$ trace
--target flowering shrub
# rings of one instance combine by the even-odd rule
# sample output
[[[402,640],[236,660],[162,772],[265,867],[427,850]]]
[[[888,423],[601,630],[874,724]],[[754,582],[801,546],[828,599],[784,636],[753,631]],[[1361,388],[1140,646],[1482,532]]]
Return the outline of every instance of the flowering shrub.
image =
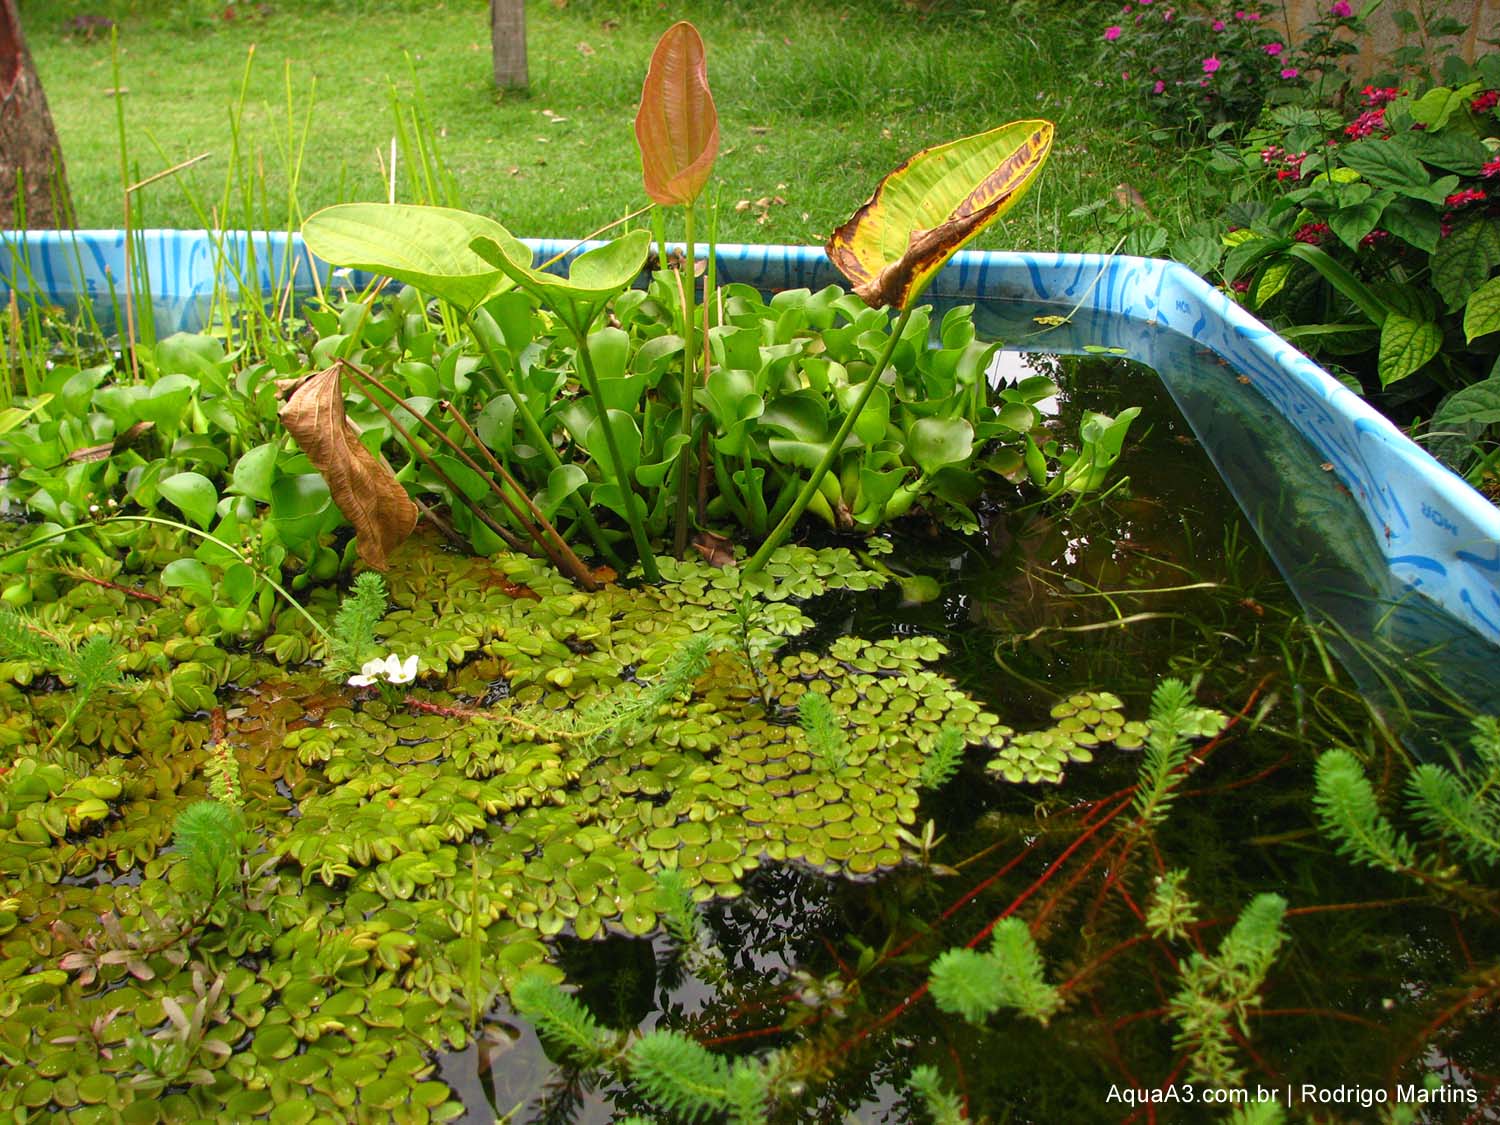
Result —
[[[1340,28],[1358,28],[1359,21],[1348,4],[1337,2],[1301,36],[1299,47],[1289,45],[1277,20],[1281,6],[1261,0],[1233,0],[1229,5],[1172,4],[1165,0],[1128,0],[1101,32],[1106,73],[1142,100],[1149,114],[1160,123],[1199,135],[1209,134],[1218,123],[1253,121],[1264,104],[1297,96],[1311,80],[1328,73],[1335,58],[1354,49],[1347,39],[1337,36]]]
[[[1304,349],[1335,361],[1369,390],[1412,380],[1386,406],[1403,399],[1408,418],[1427,413],[1434,450],[1456,464],[1472,462],[1486,428],[1500,426],[1500,115],[1500,53],[1482,57],[1460,84],[1405,87],[1366,85],[1349,111],[1292,106],[1271,108],[1239,154],[1242,166],[1259,176],[1267,202],[1236,207],[1236,228],[1224,234],[1223,274],[1232,293]],[[1500,452],[1490,452],[1473,471],[1476,481],[1500,461]]]

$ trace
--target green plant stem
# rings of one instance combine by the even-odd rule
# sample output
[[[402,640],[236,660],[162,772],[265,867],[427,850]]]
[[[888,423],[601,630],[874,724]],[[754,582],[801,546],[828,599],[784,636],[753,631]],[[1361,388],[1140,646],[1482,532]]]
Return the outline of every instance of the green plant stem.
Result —
[[[561,458],[543,432],[506,365],[501,362],[491,334],[498,332],[498,327],[486,312],[483,321],[479,319],[482,309],[476,309],[470,313],[466,322],[473,337],[500,380],[503,388],[515,403],[528,437],[546,459],[551,469],[561,467]],[[609,564],[622,573],[625,569],[623,562],[608,544],[599,525],[583,499],[575,493],[569,499],[581,524],[599,552]]]
[[[73,525],[0,552],[0,559],[31,550],[45,543],[79,531],[115,522],[130,522],[151,524],[172,528],[209,542],[229,552],[239,559],[244,557],[238,549],[209,533],[177,521],[152,516],[114,515],[101,520]],[[259,568],[255,568],[260,579],[264,581],[307,621],[329,646],[333,645],[333,639],[328,630],[321,624],[282,586]]]
[[[878,361],[865,382],[854,405],[847,413],[832,441],[808,481],[804,483],[792,506],[773,529],[752,558],[742,568],[744,574],[753,574],[762,569],[770,556],[787,538],[842,450],[847,439],[891,359],[914,309],[919,294],[912,293],[901,313]]]
[[[628,522],[645,578],[652,583],[660,583],[661,577],[645,533],[644,514],[638,506],[640,500],[625,472],[607,407],[601,394],[588,343],[587,321],[568,323],[577,338],[581,370],[590,393],[598,407],[606,444],[610,454],[612,475],[621,493]]]
[[[684,359],[680,398],[684,442],[678,454],[678,484],[674,528],[674,556],[681,560],[686,548],[688,527],[690,450],[695,396],[698,383],[695,343],[695,269],[696,247],[694,239],[694,205],[688,202],[684,209],[685,258],[683,263]]]

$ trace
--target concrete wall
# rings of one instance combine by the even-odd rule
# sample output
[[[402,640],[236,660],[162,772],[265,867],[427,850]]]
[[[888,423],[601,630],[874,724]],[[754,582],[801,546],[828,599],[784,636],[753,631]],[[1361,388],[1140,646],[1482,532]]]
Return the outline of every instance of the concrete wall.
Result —
[[[1379,68],[1379,59],[1395,48],[1406,45],[1411,38],[1399,30],[1391,19],[1391,11],[1404,7],[1417,8],[1416,0],[1388,0],[1370,19],[1368,33],[1359,41],[1360,55],[1348,57],[1354,77],[1367,78]],[[1467,24],[1468,32],[1460,41],[1462,55],[1472,62],[1476,52],[1485,49],[1480,39],[1500,37],[1500,0],[1425,0],[1430,12],[1449,15]],[[1328,10],[1332,0],[1283,0],[1293,41],[1300,29]],[[1349,0],[1357,12],[1365,0]]]

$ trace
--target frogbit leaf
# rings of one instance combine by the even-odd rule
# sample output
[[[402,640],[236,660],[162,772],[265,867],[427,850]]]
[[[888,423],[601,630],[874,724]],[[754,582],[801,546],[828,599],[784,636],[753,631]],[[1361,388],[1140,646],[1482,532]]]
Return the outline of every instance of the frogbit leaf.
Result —
[[[376,459],[362,444],[345,414],[338,364],[307,378],[280,410],[279,418],[324,479],[336,504],[355,528],[359,556],[372,568],[385,570],[388,554],[413,531],[419,512],[388,465]]]
[[[921,151],[885,177],[870,200],[831,236],[825,248],[830,260],[852,281],[856,293],[873,307],[904,307],[924,288],[949,257],[1017,202],[1047,159],[1055,129],[1049,121],[1027,120]]]
[[[667,206],[691,204],[698,196],[707,181],[719,149],[718,115],[707,82],[704,44],[694,25],[682,20],[666,30],[653,52],[635,122],[635,131],[641,154],[645,190],[654,202]]]
[[[448,208],[402,204],[354,203],[331,206],[315,213],[304,222],[302,230],[307,247],[317,256],[336,265],[372,271],[406,283],[468,311],[511,286],[504,272],[470,250],[470,242],[482,236],[504,247],[507,257],[530,267],[532,253],[499,223],[483,216]]]

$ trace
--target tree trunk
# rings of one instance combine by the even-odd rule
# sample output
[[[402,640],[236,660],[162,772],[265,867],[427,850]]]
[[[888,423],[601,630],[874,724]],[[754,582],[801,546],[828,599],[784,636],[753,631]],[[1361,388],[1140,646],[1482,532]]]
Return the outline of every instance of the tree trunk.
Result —
[[[526,89],[528,82],[524,0],[490,0],[492,43],[493,74],[496,85],[503,89]]]
[[[72,211],[62,154],[42,87],[25,44],[15,0],[0,0],[0,221],[7,230],[23,225],[36,229],[51,229],[72,225]]]

